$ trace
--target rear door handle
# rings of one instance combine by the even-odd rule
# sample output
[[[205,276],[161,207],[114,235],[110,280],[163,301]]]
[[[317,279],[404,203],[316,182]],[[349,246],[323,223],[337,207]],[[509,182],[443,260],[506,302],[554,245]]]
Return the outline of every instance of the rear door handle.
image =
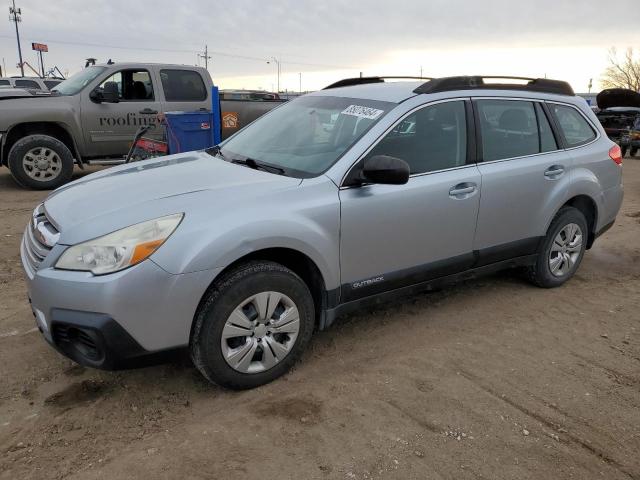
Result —
[[[141,114],[157,114],[158,112],[159,111],[148,108],[146,108],[138,112]]]
[[[563,166],[559,165],[552,165],[544,172],[544,176],[548,179],[552,179],[550,180],[556,179],[563,175],[565,170]]]
[[[452,187],[449,191],[449,196],[453,198],[459,199],[463,199],[467,198],[473,194],[477,189],[477,185],[474,183],[465,182],[456,185]]]

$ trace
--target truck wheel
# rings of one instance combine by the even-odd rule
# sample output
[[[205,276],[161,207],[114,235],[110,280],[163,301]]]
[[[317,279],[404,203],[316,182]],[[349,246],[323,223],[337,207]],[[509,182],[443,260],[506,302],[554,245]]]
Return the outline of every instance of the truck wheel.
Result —
[[[194,321],[190,345],[192,362],[209,381],[228,388],[237,389],[253,388],[272,381],[286,373],[300,357],[310,341],[314,326],[314,304],[307,285],[293,272],[280,264],[264,261],[253,261],[240,266],[223,276],[205,296]]]
[[[8,165],[15,180],[23,187],[41,190],[53,189],[69,181],[72,176],[74,164],[73,155],[64,143],[53,137],[45,135],[29,135],[17,141],[12,147],[8,156]]]
[[[526,272],[529,280],[534,284],[543,288],[551,288],[560,286],[572,277],[578,268],[584,255],[588,236],[588,229],[585,217],[580,210],[573,207],[563,207],[554,218],[538,251],[538,257],[535,264],[527,268]]]

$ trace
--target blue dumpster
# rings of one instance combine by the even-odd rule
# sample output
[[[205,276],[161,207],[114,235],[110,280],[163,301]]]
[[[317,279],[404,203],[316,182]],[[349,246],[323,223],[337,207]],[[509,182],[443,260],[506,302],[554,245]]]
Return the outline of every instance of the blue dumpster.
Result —
[[[209,111],[203,110],[191,112],[177,111],[165,113],[167,129],[167,137],[169,145],[169,153],[173,154],[176,153],[186,152],[208,148],[220,142],[220,113],[218,87],[213,86],[211,92],[212,110]]]
[[[214,145],[213,126],[213,113],[209,111],[181,112],[166,112],[165,116],[167,125],[167,137],[169,145],[170,154],[186,152],[208,148]]]

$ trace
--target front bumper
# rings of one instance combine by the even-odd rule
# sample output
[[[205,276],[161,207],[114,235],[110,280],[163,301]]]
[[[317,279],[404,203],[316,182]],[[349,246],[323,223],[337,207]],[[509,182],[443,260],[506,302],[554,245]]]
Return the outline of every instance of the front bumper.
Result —
[[[66,247],[56,246],[37,270],[33,270],[27,260],[23,242],[21,249],[22,264],[25,270],[28,294],[38,327],[47,341],[59,351],[81,364],[97,368],[114,369],[148,364],[188,345],[192,321],[202,296],[219,271],[212,270],[176,275],[170,274],[148,259],[135,266],[117,273],[97,277],[89,273],[53,269],[52,265]]]

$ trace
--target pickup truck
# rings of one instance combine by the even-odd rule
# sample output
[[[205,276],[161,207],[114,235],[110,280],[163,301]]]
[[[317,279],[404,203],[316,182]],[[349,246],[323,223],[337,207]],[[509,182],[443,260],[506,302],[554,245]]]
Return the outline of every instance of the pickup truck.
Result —
[[[90,66],[56,86],[50,94],[35,96],[31,94],[0,96],[0,164],[8,167],[17,183],[25,187],[36,189],[52,189],[70,181],[75,164],[80,168],[90,164],[109,165],[122,163],[138,127],[158,122],[158,114],[170,111],[188,111],[211,110],[211,90],[213,83],[208,71],[200,67],[180,65],[137,63],[111,63]],[[224,139],[283,101],[277,100],[247,101],[223,100],[221,106],[222,135]],[[163,129],[151,129],[148,136],[160,139]]]

